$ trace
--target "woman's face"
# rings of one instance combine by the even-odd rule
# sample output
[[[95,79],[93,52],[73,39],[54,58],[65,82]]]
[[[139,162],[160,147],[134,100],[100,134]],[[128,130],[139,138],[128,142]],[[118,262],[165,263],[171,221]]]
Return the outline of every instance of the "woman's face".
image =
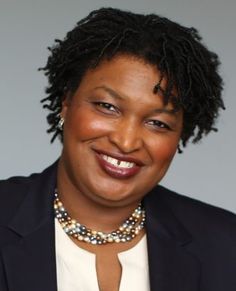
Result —
[[[115,205],[119,206],[139,201],[142,197],[162,179],[166,172],[176,151],[181,133],[183,120],[181,111],[173,113],[171,103],[164,107],[161,96],[153,93],[153,89],[160,77],[156,67],[145,63],[140,59],[127,56],[117,56],[109,61],[103,61],[97,68],[87,71],[74,95],[64,101],[61,115],[65,118],[64,129],[64,138],[62,156],[60,162],[69,183],[82,195],[94,202],[110,206]]]

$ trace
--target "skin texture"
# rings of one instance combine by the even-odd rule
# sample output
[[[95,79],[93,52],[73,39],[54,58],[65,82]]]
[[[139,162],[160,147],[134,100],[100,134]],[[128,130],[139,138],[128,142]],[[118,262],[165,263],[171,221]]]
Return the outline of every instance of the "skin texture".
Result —
[[[111,61],[103,61],[97,68],[87,71],[79,87],[74,94],[68,94],[63,104],[61,115],[65,120],[63,133],[64,137],[62,154],[59,162],[58,175],[58,192],[63,203],[72,218],[76,219],[92,229],[109,232],[117,228],[132,212],[145,195],[163,178],[175,154],[181,135],[183,119],[182,111],[173,113],[171,103],[164,107],[161,96],[153,93],[153,89],[160,77],[157,70],[154,66],[132,56],[115,56]],[[97,246],[75,241],[80,247],[96,254],[96,266],[100,290],[118,290],[122,271],[117,254],[132,247],[140,240],[144,232],[129,243]],[[101,152],[121,159],[135,159],[138,171],[129,177],[113,176],[100,165]],[[112,266],[112,276],[106,277],[110,272]]]

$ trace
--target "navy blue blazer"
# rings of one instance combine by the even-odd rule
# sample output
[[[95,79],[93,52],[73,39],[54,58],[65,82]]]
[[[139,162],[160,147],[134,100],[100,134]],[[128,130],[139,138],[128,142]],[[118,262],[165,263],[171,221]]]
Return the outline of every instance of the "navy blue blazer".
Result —
[[[151,291],[236,291],[236,216],[229,212],[177,194],[158,185],[143,199],[147,217],[146,225],[148,249]],[[0,183],[0,291],[57,291],[53,204],[53,195],[56,182],[56,175],[57,163],[50,167],[40,174],[34,174],[27,178],[19,177],[14,177]]]

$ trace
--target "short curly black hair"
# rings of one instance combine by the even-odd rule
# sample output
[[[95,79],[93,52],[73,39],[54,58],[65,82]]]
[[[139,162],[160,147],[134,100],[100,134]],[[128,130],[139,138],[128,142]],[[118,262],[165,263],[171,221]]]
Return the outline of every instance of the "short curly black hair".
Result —
[[[62,138],[62,133],[58,127],[63,100],[68,92],[73,93],[78,87],[86,71],[97,66],[102,60],[111,58],[118,54],[135,56],[142,59],[146,62],[156,66],[161,73],[161,79],[157,81],[154,92],[162,93],[165,103],[172,102],[176,108],[182,107],[184,114],[183,129],[181,139],[184,148],[190,138],[195,143],[211,131],[216,131],[215,122],[219,114],[219,110],[224,108],[222,96],[223,81],[218,73],[219,63],[218,55],[208,50],[202,42],[198,31],[194,28],[188,28],[154,14],[143,15],[111,8],[102,8],[91,12],[86,18],[78,22],[74,29],[68,32],[64,40],[55,39],[55,44],[49,49],[51,53],[43,70],[48,78],[49,85],[46,89],[47,97],[42,100],[43,107],[50,110],[47,119],[50,126],[47,132],[54,133],[52,141],[58,136]],[[167,86],[163,89],[160,85],[163,78],[167,79]],[[176,96],[172,96],[173,88],[177,92]]]

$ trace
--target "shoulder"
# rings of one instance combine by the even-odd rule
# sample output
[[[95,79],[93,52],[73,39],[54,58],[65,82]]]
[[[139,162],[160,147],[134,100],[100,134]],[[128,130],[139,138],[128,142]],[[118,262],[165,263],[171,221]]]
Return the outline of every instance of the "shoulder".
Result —
[[[12,177],[6,180],[0,180],[0,223],[3,224],[5,220],[7,222],[8,218],[12,217],[23,199],[28,192],[29,187],[32,182],[37,176],[39,174],[33,174],[28,177],[22,177],[18,176],[16,177]]]
[[[215,220],[216,219],[220,218],[222,220],[231,220],[235,222],[236,216],[236,215],[231,212],[219,207],[214,206],[199,200],[180,194],[168,189],[161,186],[159,186],[160,195],[161,195],[163,200],[171,207],[174,212],[178,213],[179,216],[183,217],[187,215],[187,216],[202,217]]]
[[[29,185],[39,174],[34,173],[29,176],[17,176],[11,177],[5,180],[0,180],[0,199],[9,200],[10,198],[10,200],[14,199],[14,197],[20,196],[29,186]]]
[[[0,180],[0,226],[6,225],[9,220],[15,213],[20,206],[23,201],[29,192],[30,196],[38,188],[46,186],[47,181],[50,176],[56,172],[55,170],[58,162],[56,162],[41,173],[34,173],[26,177],[24,176],[17,176],[4,180]]]
[[[229,211],[223,209],[219,207],[213,206],[201,201],[182,195],[158,185],[151,194],[150,199],[153,199],[153,203],[158,203],[158,201],[166,206],[189,232],[196,237],[204,237],[206,238],[219,239],[224,236],[224,240],[234,240],[236,243],[236,215]]]

